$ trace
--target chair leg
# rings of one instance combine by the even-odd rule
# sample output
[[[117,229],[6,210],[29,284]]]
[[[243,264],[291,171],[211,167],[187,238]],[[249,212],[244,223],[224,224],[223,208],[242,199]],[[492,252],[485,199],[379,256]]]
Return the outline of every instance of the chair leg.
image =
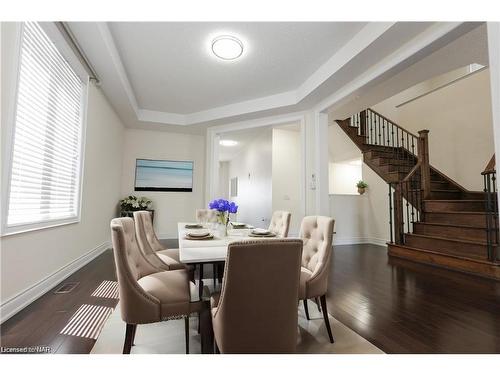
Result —
[[[215,292],[216,285],[217,267],[216,263],[213,263],[212,267],[213,275],[213,286]]]
[[[315,302],[317,306],[319,312],[323,311],[321,309],[321,307],[320,302],[318,298],[319,297],[315,297]]]
[[[189,354],[189,316],[187,316],[184,318],[185,322],[185,338],[186,350],[186,354]]]
[[[308,308],[308,306],[307,299],[304,299],[303,302],[305,313],[307,320],[311,320],[310,319]]]
[[[131,345],[134,346],[135,338],[136,333],[137,325],[134,325],[133,328],[131,341]]]
[[[323,314],[324,319],[329,338],[331,343],[334,343],[334,339],[332,333],[329,320],[327,309],[326,299],[326,295],[324,295],[320,297],[320,298]]]
[[[126,323],[126,329],[125,340],[123,348],[123,354],[130,354],[131,348],[133,341],[134,337],[134,333],[136,325],[134,324],[130,324]]]
[[[217,354],[221,354],[219,348],[215,339],[214,337],[214,353]]]
[[[199,296],[200,300],[202,299],[203,291],[203,275],[204,271],[203,269],[203,265],[204,264],[200,263],[199,268]]]

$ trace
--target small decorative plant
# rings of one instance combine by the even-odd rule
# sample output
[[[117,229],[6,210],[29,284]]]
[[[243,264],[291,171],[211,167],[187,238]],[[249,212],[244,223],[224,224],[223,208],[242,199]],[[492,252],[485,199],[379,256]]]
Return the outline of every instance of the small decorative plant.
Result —
[[[120,207],[122,211],[134,211],[145,210],[149,208],[152,202],[149,198],[130,195],[130,196],[124,198],[124,199],[120,200]]]
[[[368,184],[362,180],[360,180],[356,185],[356,186],[358,189],[358,193],[362,195],[363,194],[364,194],[366,189],[368,186]]]
[[[230,221],[229,214],[237,213],[238,207],[235,202],[231,202],[227,200],[223,199],[218,199],[211,201],[208,205],[210,209],[214,209],[218,211],[217,218],[218,216],[218,222],[224,226],[226,234],[227,232],[227,227]]]

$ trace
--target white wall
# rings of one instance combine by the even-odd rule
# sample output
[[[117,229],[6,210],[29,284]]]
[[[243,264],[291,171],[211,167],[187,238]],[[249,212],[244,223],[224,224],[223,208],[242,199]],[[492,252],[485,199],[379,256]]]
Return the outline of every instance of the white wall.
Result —
[[[230,198],[237,203],[239,207],[237,216],[237,220],[243,222],[259,227],[268,227],[272,211],[272,128],[264,128],[259,136],[255,139],[229,162],[229,180],[238,176],[238,196]]]
[[[99,89],[90,84],[88,98],[81,214],[81,222],[62,226],[1,237],[1,298],[3,319],[42,293],[55,282],[101,251],[109,247],[110,235],[109,222],[116,214],[117,202],[120,197],[123,136],[123,125]],[[12,125],[7,122],[8,110],[12,103],[14,79],[11,74],[14,54],[12,42],[16,36],[14,24],[2,23],[2,81],[1,85],[2,99],[2,152],[5,152],[5,145],[11,140],[7,136],[8,127]]]
[[[219,163],[219,175],[218,192],[217,197],[226,199],[230,199],[230,191],[229,168],[229,162],[227,161],[222,161],[220,162]]]
[[[195,209],[204,207],[203,193],[204,189],[205,151],[205,136],[156,131],[132,129],[126,129],[123,152],[122,196],[132,195],[145,196],[152,199],[155,212],[154,226],[159,238],[177,238],[177,223],[181,221],[195,221]],[[135,173],[135,166],[137,158],[169,160],[194,161],[193,192],[160,192],[134,191]]]
[[[429,152],[431,164],[469,190],[482,190],[483,185],[481,174],[494,152],[489,70],[485,69],[460,80],[454,83],[397,108],[395,106],[401,103],[404,93],[396,95],[374,106],[374,110],[388,117],[402,127],[416,134],[419,130],[426,129],[430,130],[429,137]]]
[[[335,220],[335,229],[334,244],[365,243],[374,243],[382,245],[389,239],[388,194],[388,185],[363,162],[362,167],[362,179],[369,185],[364,195],[329,194],[330,214]],[[335,122],[330,121],[329,129],[329,157],[330,163],[362,157],[359,149]],[[336,175],[328,175],[332,185],[335,183],[334,179],[343,177]]]
[[[291,212],[291,221],[289,233],[291,236],[298,235],[302,218],[301,199],[301,167],[300,130],[295,130],[275,128],[272,133],[272,211],[282,210]]]

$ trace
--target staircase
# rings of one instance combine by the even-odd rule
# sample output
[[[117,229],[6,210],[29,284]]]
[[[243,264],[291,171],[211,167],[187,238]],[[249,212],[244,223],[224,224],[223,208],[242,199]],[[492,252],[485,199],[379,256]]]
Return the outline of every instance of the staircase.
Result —
[[[483,192],[469,191],[429,164],[428,131],[423,129],[418,135],[412,134],[382,115],[371,109],[367,109],[345,120],[336,120],[337,123],[362,152],[364,162],[388,184],[390,219],[390,241],[388,245],[388,255],[500,280],[500,260],[498,248],[498,218],[495,164],[494,156],[483,173],[478,172],[478,178],[483,178],[485,188]]]

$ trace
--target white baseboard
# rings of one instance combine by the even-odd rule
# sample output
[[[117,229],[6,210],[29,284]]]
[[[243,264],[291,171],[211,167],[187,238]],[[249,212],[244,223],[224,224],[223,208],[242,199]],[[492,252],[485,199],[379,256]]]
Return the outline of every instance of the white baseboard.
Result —
[[[2,323],[11,317],[60,283],[65,279],[82,267],[111,247],[110,241],[107,241],[79,257],[43,279],[12,297],[2,303],[0,307],[0,323]]]
[[[342,245],[365,244],[372,244],[381,246],[385,246],[388,241],[388,240],[380,238],[372,237],[356,237],[340,238],[336,238],[334,235],[334,239],[333,244],[336,245]]]

